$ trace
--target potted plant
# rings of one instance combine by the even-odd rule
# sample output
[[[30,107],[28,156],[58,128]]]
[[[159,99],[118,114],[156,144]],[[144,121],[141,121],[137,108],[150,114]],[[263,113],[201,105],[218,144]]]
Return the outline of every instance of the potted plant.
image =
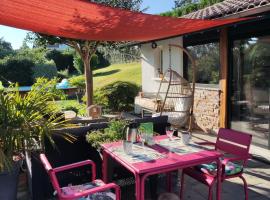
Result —
[[[117,141],[123,139],[123,129],[127,123],[127,121],[123,120],[112,120],[109,125],[109,127],[104,129],[105,130],[97,130],[89,132],[86,136],[86,139],[88,143],[89,143],[95,148],[96,148],[99,152],[102,144]]]
[[[58,111],[52,102],[53,99],[58,95],[54,86],[55,80],[49,81],[44,79],[40,79],[32,86],[32,90],[25,95],[21,95],[18,91],[12,91],[6,92],[3,90],[0,91],[0,199],[15,200],[17,193],[17,186],[19,169],[22,158],[23,152],[27,151],[31,151],[41,146],[45,137],[51,138],[50,134],[52,130],[62,125],[62,117],[58,115]]]

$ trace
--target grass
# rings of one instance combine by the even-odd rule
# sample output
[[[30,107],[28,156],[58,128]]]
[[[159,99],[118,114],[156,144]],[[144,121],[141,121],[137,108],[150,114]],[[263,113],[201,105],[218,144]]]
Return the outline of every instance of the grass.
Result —
[[[139,86],[141,86],[141,65],[138,63],[130,63],[126,64],[114,64],[104,68],[95,70],[93,72],[93,84],[94,90],[105,86],[111,83],[118,81],[126,81],[137,84]],[[69,79],[72,86],[79,87],[84,87],[84,83],[85,79],[83,74],[78,76],[74,76]]]
[[[141,86],[141,67],[140,63],[130,63],[126,64],[114,64],[109,66],[105,68],[95,70],[93,73],[94,90],[105,86],[116,81],[126,81],[134,83],[138,85],[139,86]],[[73,107],[77,108],[78,112],[78,115],[83,116],[86,114],[86,106],[85,104],[81,104],[76,100],[65,100],[61,101],[57,101],[58,106],[63,110],[67,109],[69,110]],[[78,78],[82,80],[83,79],[83,75],[78,76]]]
[[[126,64],[114,64],[108,67],[96,70],[93,72],[94,76],[93,83],[94,81],[94,89],[96,89],[117,81],[126,81],[130,82],[135,83],[139,86],[141,86],[141,67],[140,63],[130,63]]]

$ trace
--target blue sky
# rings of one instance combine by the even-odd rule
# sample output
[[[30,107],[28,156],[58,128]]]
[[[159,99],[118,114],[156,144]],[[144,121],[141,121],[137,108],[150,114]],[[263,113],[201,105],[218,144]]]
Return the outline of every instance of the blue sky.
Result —
[[[20,48],[25,37],[27,33],[27,31],[23,30],[0,25],[0,38],[2,38],[3,36],[4,40],[5,40],[11,43],[13,48],[16,49]],[[156,14],[167,11],[172,9],[174,5],[174,0],[143,0],[142,8],[150,7],[146,10],[146,13],[152,14]]]

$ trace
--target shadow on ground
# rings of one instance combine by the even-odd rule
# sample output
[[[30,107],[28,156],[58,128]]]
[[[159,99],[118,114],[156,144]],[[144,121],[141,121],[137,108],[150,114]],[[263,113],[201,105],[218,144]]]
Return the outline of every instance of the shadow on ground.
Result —
[[[96,73],[93,75],[94,77],[105,76],[111,75],[116,73],[120,71],[119,69],[115,69],[117,70],[112,70],[104,72],[100,72]]]

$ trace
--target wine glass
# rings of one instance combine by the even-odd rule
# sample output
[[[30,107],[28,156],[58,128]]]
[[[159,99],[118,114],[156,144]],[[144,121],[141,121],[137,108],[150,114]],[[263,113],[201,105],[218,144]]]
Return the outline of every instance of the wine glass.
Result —
[[[166,127],[166,135],[168,136],[169,140],[173,140],[173,135],[174,131],[172,127],[171,126],[167,126],[169,127]]]
[[[141,141],[142,145],[143,149],[144,147],[144,145],[146,141],[146,134],[142,131],[140,131],[139,136],[139,140]]]

